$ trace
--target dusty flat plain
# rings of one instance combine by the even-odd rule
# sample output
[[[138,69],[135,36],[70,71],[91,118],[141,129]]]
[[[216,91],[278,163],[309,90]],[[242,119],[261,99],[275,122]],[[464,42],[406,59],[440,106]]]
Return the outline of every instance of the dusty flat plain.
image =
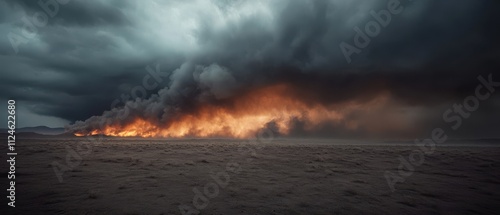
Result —
[[[265,144],[253,144],[245,141],[213,139],[201,140],[105,139],[102,143],[86,145],[78,144],[86,138],[66,138],[62,139],[31,139],[19,140],[17,144],[16,181],[16,206],[14,210],[6,207],[7,199],[2,200],[2,214],[181,214],[179,206],[185,210],[185,215],[195,211],[202,214],[408,214],[500,214],[500,147],[492,145],[458,145],[438,146],[433,154],[425,156],[425,160],[420,166],[416,166],[412,175],[405,177],[405,182],[395,184],[396,191],[392,192],[383,173],[388,170],[397,173],[401,156],[407,158],[416,147],[410,144],[372,144],[368,143],[344,144],[340,141],[297,139],[277,139]],[[58,163],[62,184],[58,180],[53,165],[54,161]],[[1,178],[2,188],[6,188],[8,182],[5,176]],[[4,160],[1,167],[4,173],[8,166]],[[1,150],[5,153],[6,149],[2,144]]]

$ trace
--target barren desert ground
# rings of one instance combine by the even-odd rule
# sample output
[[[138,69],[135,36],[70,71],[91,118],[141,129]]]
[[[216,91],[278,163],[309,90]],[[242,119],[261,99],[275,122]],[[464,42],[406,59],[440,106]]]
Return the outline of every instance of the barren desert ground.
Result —
[[[475,144],[438,146],[432,155],[426,155],[422,165],[415,167],[413,174],[405,178],[404,182],[396,184],[394,193],[390,189],[383,173],[388,170],[397,173],[400,156],[407,157],[417,147],[411,144],[345,143],[338,141],[303,139],[277,139],[265,144],[252,144],[245,141],[216,139],[200,140],[167,140],[110,138],[87,149],[77,143],[84,138],[68,138],[64,139],[41,139],[19,140],[17,144],[16,179],[16,209],[8,212],[30,214],[181,214],[179,206],[197,211],[202,214],[496,214],[500,209],[500,164],[500,148],[494,145]],[[73,165],[72,169],[61,169],[62,184],[58,179],[52,165],[53,161],[64,166]]]

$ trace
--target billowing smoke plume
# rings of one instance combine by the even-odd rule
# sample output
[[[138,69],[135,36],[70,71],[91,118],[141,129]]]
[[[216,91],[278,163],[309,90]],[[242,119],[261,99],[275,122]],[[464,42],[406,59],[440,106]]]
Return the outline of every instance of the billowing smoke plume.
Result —
[[[498,43],[494,42],[499,35],[488,28],[495,28],[496,16],[491,8],[496,3],[485,1],[396,1],[365,1],[322,0],[318,1],[214,1],[178,2],[166,4],[159,14],[145,16],[151,30],[133,34],[132,38],[149,38],[151,43],[170,51],[147,51],[136,49],[137,55],[156,53],[167,63],[151,64],[149,69],[157,73],[168,74],[153,92],[147,92],[143,98],[136,98],[83,121],[79,121],[68,127],[69,131],[80,135],[103,134],[123,136],[226,136],[245,137],[265,127],[272,128],[283,134],[293,135],[312,134],[363,134],[379,133],[401,135],[411,135],[441,121],[440,114],[444,107],[473,91],[479,74],[487,74],[498,70]],[[144,18],[133,19],[129,17],[129,23],[136,24]],[[148,83],[158,81],[151,77]]]

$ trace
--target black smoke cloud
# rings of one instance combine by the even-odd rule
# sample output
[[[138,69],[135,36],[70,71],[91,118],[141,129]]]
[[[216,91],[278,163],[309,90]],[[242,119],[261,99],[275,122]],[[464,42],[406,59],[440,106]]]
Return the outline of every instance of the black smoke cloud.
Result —
[[[43,27],[39,27],[35,37],[19,47],[19,53],[15,54],[7,36],[0,43],[2,58],[1,97],[15,98],[26,104],[30,112],[41,115],[57,117],[72,122],[80,120],[71,129],[96,129],[100,121],[107,118],[117,123],[127,123],[130,118],[140,116],[161,123],[168,122],[177,112],[196,111],[196,104],[237,98],[240,92],[277,83],[287,83],[295,86],[294,95],[312,103],[332,104],[353,101],[367,101],[380,93],[389,92],[395,106],[410,110],[408,114],[416,114],[415,130],[424,131],[442,123],[442,113],[454,103],[473,93],[478,83],[476,76],[492,74],[498,80],[499,32],[497,28],[500,20],[495,11],[499,5],[498,1],[447,1],[400,1],[404,10],[401,14],[393,15],[390,24],[381,31],[360,54],[352,54],[352,62],[348,64],[339,46],[343,41],[354,45],[355,26],[363,28],[367,22],[374,20],[369,11],[387,9],[387,1],[297,1],[142,1],[74,1],[59,6],[59,12]],[[11,32],[22,36],[23,18],[42,10],[36,1],[7,1],[1,3],[0,34],[7,35]],[[481,104],[480,111],[468,120],[472,125],[462,132],[465,136],[495,136],[498,129],[498,95]],[[140,86],[149,66],[155,68],[158,63],[161,72],[170,74],[143,98],[123,102],[111,111],[113,101],[131,93],[135,86]],[[317,134],[341,134],[347,132],[343,127],[326,128]],[[402,108],[386,108],[390,113]],[[365,115],[359,113],[350,117],[358,118]],[[301,135],[300,121],[296,133]],[[121,119],[124,114],[130,117]]]

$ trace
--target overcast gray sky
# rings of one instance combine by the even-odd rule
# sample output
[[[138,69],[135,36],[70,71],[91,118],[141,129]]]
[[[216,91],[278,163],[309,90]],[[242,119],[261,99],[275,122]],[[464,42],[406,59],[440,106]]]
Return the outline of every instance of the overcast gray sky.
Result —
[[[103,114],[121,94],[129,94],[134,87],[140,85],[147,74],[146,66],[160,65],[161,71],[173,74],[142,100],[145,112],[153,110],[153,114],[137,113],[137,115],[162,117],[166,103],[157,97],[162,97],[161,89],[189,90],[185,98],[179,102],[181,107],[186,105],[186,101],[208,94],[215,98],[230,97],[239,89],[248,89],[267,83],[285,82],[294,84],[299,89],[311,89],[320,101],[330,103],[364,98],[377,91],[388,91],[397,103],[415,111],[425,128],[441,121],[440,115],[447,107],[471,94],[478,83],[476,76],[493,73],[499,81],[499,27],[498,0],[424,0],[416,1],[400,0],[404,11],[393,15],[391,20],[360,54],[352,54],[352,62],[348,64],[339,45],[344,42],[354,45],[355,27],[365,28],[366,23],[375,20],[370,11],[387,10],[388,0],[365,1],[361,0],[348,0],[231,1],[227,0],[169,1],[96,0],[92,1],[74,0],[58,5],[57,11],[47,18],[47,24],[36,28],[36,32],[27,32],[25,19],[32,20],[37,13],[46,13],[37,1],[25,0],[0,0],[0,97],[3,102],[13,97],[18,103],[18,127],[43,125],[58,127]],[[498,95],[484,103],[464,132],[474,136],[493,136],[500,127],[498,109],[500,105]],[[12,46],[12,38],[23,41]]]

